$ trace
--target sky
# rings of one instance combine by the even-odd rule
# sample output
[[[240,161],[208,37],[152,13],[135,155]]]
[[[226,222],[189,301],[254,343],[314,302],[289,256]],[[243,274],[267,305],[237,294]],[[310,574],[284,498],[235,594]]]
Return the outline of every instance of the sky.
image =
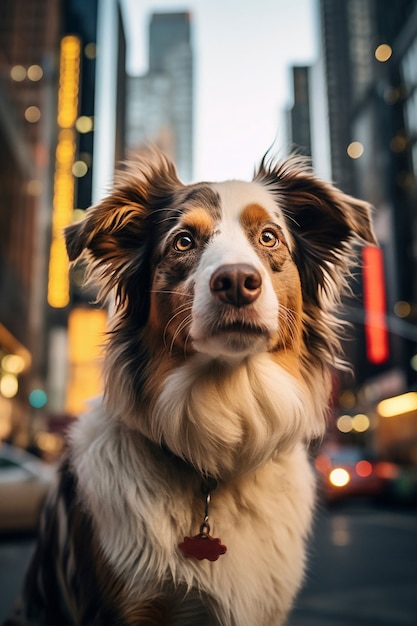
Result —
[[[285,156],[285,110],[292,102],[291,65],[311,65],[317,59],[317,39],[316,0],[185,0],[184,4],[175,0],[123,0],[127,42],[127,69],[129,74],[138,75],[146,73],[149,18],[152,12],[173,11],[190,11],[192,20],[192,43],[194,60],[195,99],[194,180],[217,180],[233,178],[251,179],[256,165],[271,145],[278,155]]]

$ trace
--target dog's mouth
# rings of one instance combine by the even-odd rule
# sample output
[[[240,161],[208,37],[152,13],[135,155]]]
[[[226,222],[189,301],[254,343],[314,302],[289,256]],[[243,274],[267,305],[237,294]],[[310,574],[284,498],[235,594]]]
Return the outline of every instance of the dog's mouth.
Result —
[[[252,353],[264,350],[270,338],[270,334],[267,328],[257,324],[235,320],[225,322],[220,320],[203,334],[194,340],[194,347],[196,351],[206,353],[215,356],[234,357],[238,356],[243,357]]]
[[[267,329],[260,326],[245,322],[233,321],[235,322],[224,323],[226,324],[220,324],[213,329],[213,335],[230,334],[236,333],[248,335],[252,335],[259,336],[267,334]]]

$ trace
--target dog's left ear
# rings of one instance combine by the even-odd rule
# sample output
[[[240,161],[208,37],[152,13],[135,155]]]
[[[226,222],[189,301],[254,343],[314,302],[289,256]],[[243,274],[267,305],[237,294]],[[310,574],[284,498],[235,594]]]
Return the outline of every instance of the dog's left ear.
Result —
[[[276,198],[278,204],[285,216],[287,225],[294,239],[294,258],[299,269],[304,292],[315,301],[319,298],[318,287],[326,289],[329,278],[333,280],[336,286],[341,274],[348,273],[353,254],[353,244],[356,239],[372,245],[377,245],[371,222],[371,207],[368,203],[350,196],[315,176],[304,159],[299,157],[291,157],[286,161],[277,165],[268,166],[264,159],[254,179],[266,185]]]

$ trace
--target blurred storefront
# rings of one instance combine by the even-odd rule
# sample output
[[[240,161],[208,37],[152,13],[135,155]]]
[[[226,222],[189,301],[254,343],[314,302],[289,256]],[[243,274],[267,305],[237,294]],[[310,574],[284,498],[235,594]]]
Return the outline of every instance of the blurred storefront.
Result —
[[[351,323],[351,330],[344,343],[344,350],[353,366],[353,373],[334,372],[334,392],[330,436],[346,444],[360,445],[377,455],[417,466],[417,119],[417,0],[400,0],[396,4],[386,0],[319,0],[321,46],[318,60],[312,68],[293,67],[294,105],[288,112],[289,140],[304,153],[312,155],[313,165],[320,175],[332,180],[347,193],[368,200],[374,207],[373,221],[380,248],[363,247],[356,267],[352,268],[351,296],[345,299],[342,316]],[[384,413],[385,401],[389,401],[390,413]],[[404,410],[404,397],[409,401]]]
[[[51,187],[50,172],[55,136],[56,77],[55,73],[56,53],[59,45],[61,20],[58,3],[51,0],[41,0],[35,3],[27,0],[6,0],[1,7],[2,16],[0,24],[0,312],[1,389],[0,394],[0,428],[2,437],[12,435],[19,444],[27,443],[30,416],[28,398],[31,389],[43,384],[45,365],[43,355],[45,344],[44,314],[46,287],[45,251],[48,245],[48,232],[45,226],[50,220]],[[12,373],[7,364],[24,354],[24,362]],[[13,376],[16,380],[14,387],[3,382]]]
[[[374,222],[380,250],[364,248],[353,287],[355,297],[346,302],[345,315],[353,324],[355,341],[346,341],[346,350],[353,363],[355,376],[343,376],[340,384],[341,392],[336,407],[336,414],[366,413],[370,418],[368,431],[363,435],[362,444],[373,446],[378,453],[417,463],[417,406],[411,404],[406,412],[401,409],[403,396],[410,398],[417,389],[417,135],[417,1],[401,0],[395,3],[384,0],[320,0],[322,39],[329,117],[329,139],[333,180],[348,193],[368,200],[374,207]],[[380,414],[381,402],[391,397],[392,412],[388,417]]]
[[[103,187],[103,161],[95,158],[95,147],[107,143],[107,178],[112,176],[115,160],[123,157],[124,143],[125,72],[125,48],[121,11],[118,0],[67,0],[60,2],[53,0],[4,0],[1,7],[0,36],[0,376],[0,439],[8,439],[22,446],[33,444],[33,436],[47,427],[51,420],[76,415],[83,403],[73,392],[73,381],[78,377],[82,361],[83,375],[94,380],[86,393],[94,395],[100,391],[97,358],[97,345],[102,339],[105,314],[91,307],[79,289],[79,272],[74,272],[75,282],[70,281],[68,261],[62,236],[62,227],[79,218],[92,202],[94,183],[97,190]],[[106,73],[113,82],[108,114],[113,118],[112,134],[96,102],[95,93],[106,88],[98,84],[98,76]],[[106,21],[112,24],[114,36],[103,48],[114,57],[114,72],[99,67],[105,55],[97,55],[97,43]],[[83,346],[83,355],[76,348],[72,328]]]

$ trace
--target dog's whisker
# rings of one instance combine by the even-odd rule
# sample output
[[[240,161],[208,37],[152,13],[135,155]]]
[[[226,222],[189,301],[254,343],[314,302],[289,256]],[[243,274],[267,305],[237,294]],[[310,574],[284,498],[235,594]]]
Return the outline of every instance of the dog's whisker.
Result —
[[[187,304],[185,304],[180,307],[177,310],[170,318],[167,322],[164,329],[163,336],[163,341],[166,348],[167,346],[168,348],[166,339],[169,327],[173,322],[178,315],[182,315],[188,310],[192,311],[191,310],[191,306]],[[172,344],[171,347],[170,351],[172,351]]]
[[[177,295],[181,296],[190,297],[190,293],[177,290],[159,289],[152,289],[151,288],[150,293],[161,294],[166,294]]]
[[[176,329],[172,337],[170,348],[170,353],[172,353],[175,343],[175,342],[177,338],[181,333],[189,324],[191,320],[191,315],[189,315],[182,320]]]

